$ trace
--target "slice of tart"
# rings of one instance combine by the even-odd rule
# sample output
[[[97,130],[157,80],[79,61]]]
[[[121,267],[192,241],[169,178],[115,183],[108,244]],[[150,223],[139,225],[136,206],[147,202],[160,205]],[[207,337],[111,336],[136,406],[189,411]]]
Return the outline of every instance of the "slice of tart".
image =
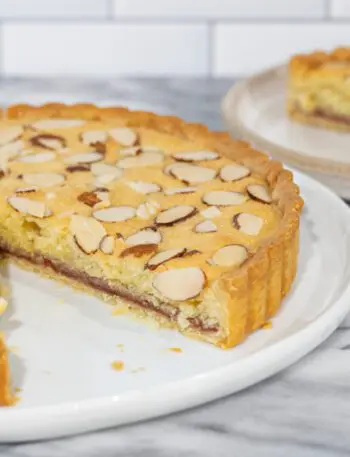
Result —
[[[12,391],[10,383],[10,371],[8,357],[8,353],[4,338],[0,332],[0,406],[8,406],[14,403],[14,397]],[[5,299],[1,297],[0,300],[0,317],[6,309],[7,303]]]
[[[3,173],[0,182],[0,247],[14,260],[46,275],[63,278],[74,286],[84,288],[115,304],[122,298],[136,314],[146,316],[187,335],[227,348],[240,342],[252,331],[262,326],[277,310],[292,284],[297,269],[299,218],[303,202],[290,172],[244,143],[231,140],[227,134],[209,132],[204,126],[186,123],[177,118],[115,108],[100,108],[90,105],[74,105],[49,104],[41,107],[18,105],[9,108],[0,124],[0,165]]]
[[[339,48],[330,53],[318,52],[306,55],[296,55],[289,62],[289,75],[287,109],[291,118],[299,122],[332,129],[350,131],[350,48]]]

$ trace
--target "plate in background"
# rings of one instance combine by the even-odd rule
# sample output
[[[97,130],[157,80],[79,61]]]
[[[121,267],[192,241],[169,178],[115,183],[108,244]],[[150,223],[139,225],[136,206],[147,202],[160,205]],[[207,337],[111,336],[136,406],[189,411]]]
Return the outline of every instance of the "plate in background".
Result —
[[[342,197],[350,199],[350,133],[333,131],[297,123],[290,120],[286,114],[285,106],[287,79],[287,66],[282,66],[264,72],[238,83],[233,86],[223,100],[222,105],[222,112],[226,125],[233,136],[250,142],[258,148],[265,151],[283,162],[307,173],[330,187]]]
[[[350,308],[350,213],[344,203],[330,191],[309,177],[295,173],[296,180],[300,186],[306,204],[301,223],[301,247],[297,279],[280,312],[272,321],[272,327],[255,332],[242,344],[232,350],[221,350],[207,344],[188,339],[173,331],[153,329],[124,315],[112,315],[113,308],[95,298],[73,290],[65,286],[11,266],[8,273],[12,289],[12,300],[1,324],[12,352],[13,384],[19,388],[20,402],[13,408],[0,408],[0,441],[5,442],[45,439],[91,431],[180,411],[238,391],[272,375],[295,362],[318,345],[333,332]],[[112,361],[124,361],[124,369],[120,371],[111,368]],[[174,347],[181,348],[182,352],[170,351]]]

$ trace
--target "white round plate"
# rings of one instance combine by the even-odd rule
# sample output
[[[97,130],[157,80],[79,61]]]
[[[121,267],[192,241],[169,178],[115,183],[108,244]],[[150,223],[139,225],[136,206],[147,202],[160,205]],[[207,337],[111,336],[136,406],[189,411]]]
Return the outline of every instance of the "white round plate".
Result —
[[[113,316],[112,308],[96,299],[12,266],[8,271],[13,293],[11,305],[2,322],[12,353],[13,383],[20,388],[20,401],[14,408],[0,408],[0,441],[5,442],[50,438],[94,430],[157,416],[185,409],[239,391],[273,374],[295,362],[318,345],[333,332],[350,308],[350,212],[344,203],[330,191],[310,178],[296,173],[296,179],[300,186],[306,203],[301,225],[301,243],[298,275],[292,291],[285,301],[281,310],[272,322],[272,328],[259,330],[238,347],[231,350],[221,350],[207,344],[187,339],[173,331],[151,328],[126,316]],[[116,360],[126,363],[123,371],[111,369],[111,363]],[[182,352],[169,351],[174,347],[181,348]]]
[[[222,101],[222,111],[225,122],[233,136],[249,141],[273,156],[294,167],[306,172],[330,187],[343,198],[350,198],[350,133],[333,131],[305,125],[294,122],[287,117],[286,108],[287,66],[281,66],[256,75],[234,85]]]

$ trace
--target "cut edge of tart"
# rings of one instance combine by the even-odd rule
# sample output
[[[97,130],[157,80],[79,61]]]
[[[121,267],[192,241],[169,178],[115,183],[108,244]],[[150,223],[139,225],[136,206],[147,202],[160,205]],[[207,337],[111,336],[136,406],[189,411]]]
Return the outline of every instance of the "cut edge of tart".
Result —
[[[0,333],[0,406],[11,406],[14,402],[14,398],[10,384],[10,371],[8,357],[8,351],[3,337]]]
[[[342,131],[350,131],[350,103],[349,99],[350,63],[350,48],[338,48],[328,53],[319,51],[308,54],[295,55],[289,60],[288,72],[287,111],[291,119],[301,123]]]
[[[33,162],[41,167],[53,160],[52,154],[61,157],[65,172],[65,180],[60,179],[61,168],[50,165],[50,171],[61,190],[73,176],[92,176],[91,190],[82,189],[78,203],[59,215],[51,207],[50,190],[21,186],[22,192],[7,196],[7,213],[11,218],[11,227],[23,236],[29,230],[32,242],[20,246],[9,227],[0,223],[0,245],[10,258],[46,275],[60,277],[78,287],[85,288],[114,304],[123,298],[135,312],[157,320],[161,325],[175,328],[186,335],[212,343],[222,348],[229,348],[239,343],[250,333],[261,326],[277,312],[295,277],[297,266],[300,215],[303,203],[291,172],[243,142],[232,140],[227,133],[209,131],[204,125],[187,123],[176,117],[159,116],[152,113],[130,111],[124,108],[101,108],[87,104],[72,105],[49,104],[38,107],[23,104],[9,107],[2,119],[21,122],[36,135],[43,133],[50,149],[27,154],[23,150],[13,168],[34,167]],[[96,126],[82,136],[82,144],[90,150],[69,155],[69,141],[59,133],[79,128],[83,121],[112,125],[107,136]],[[156,144],[142,144],[144,132],[151,138],[171,136],[178,143],[200,144],[195,151],[169,151],[166,160]],[[118,173],[111,172],[105,167],[97,166],[93,177],[93,164],[102,164],[109,146],[102,142],[113,141],[121,150],[116,165]],[[116,181],[131,190],[138,204],[128,201],[118,205],[111,203],[109,193]],[[258,237],[264,222],[264,212],[270,206],[278,216],[277,223],[259,243],[250,243],[251,237]],[[222,244],[207,256],[196,246],[188,246],[181,228],[192,226],[188,236],[199,237],[204,246],[215,246],[216,236]],[[137,175],[139,169],[161,167],[162,163],[165,183],[154,182]],[[50,255],[50,235],[61,242],[62,252],[69,247],[70,263]],[[126,275],[120,280],[120,268],[124,273],[135,267],[138,272],[137,281]],[[134,231],[125,236],[115,229],[124,225],[135,226]],[[237,168],[225,168],[221,174],[215,167],[221,159],[227,165],[237,164]],[[223,229],[222,217],[235,233],[234,240]],[[19,130],[5,133],[17,140],[23,133]],[[173,232],[178,242],[172,246],[168,240]],[[51,225],[51,217],[58,223],[56,233]],[[176,187],[190,191],[166,192]],[[128,148],[133,154],[122,153]],[[165,198],[173,204],[163,204]],[[16,179],[23,180],[23,172]],[[26,183],[33,183],[31,175]],[[33,157],[23,162],[22,157]],[[41,184],[47,177],[40,176]],[[206,197],[196,200],[199,195]]]

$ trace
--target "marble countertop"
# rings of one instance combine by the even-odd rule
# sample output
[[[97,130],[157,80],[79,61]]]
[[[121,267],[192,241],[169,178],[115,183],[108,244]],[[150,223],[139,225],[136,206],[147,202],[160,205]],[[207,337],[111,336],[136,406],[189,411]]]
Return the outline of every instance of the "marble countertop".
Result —
[[[297,364],[270,379],[235,395],[189,411],[137,424],[65,439],[43,442],[0,445],[0,457],[113,457],[117,456],[170,457],[223,456],[258,457],[329,457],[350,455],[350,317],[348,317],[334,334],[320,347]],[[12,79],[0,81],[0,104],[5,105],[18,102],[38,104],[50,101],[63,101],[69,103],[88,101],[104,105],[126,105],[135,109],[151,110],[163,114],[172,114],[180,116],[187,120],[206,123],[212,129],[222,128],[219,111],[219,101],[233,82],[228,80],[175,79],[129,80],[86,80],[71,79],[49,80]]]

